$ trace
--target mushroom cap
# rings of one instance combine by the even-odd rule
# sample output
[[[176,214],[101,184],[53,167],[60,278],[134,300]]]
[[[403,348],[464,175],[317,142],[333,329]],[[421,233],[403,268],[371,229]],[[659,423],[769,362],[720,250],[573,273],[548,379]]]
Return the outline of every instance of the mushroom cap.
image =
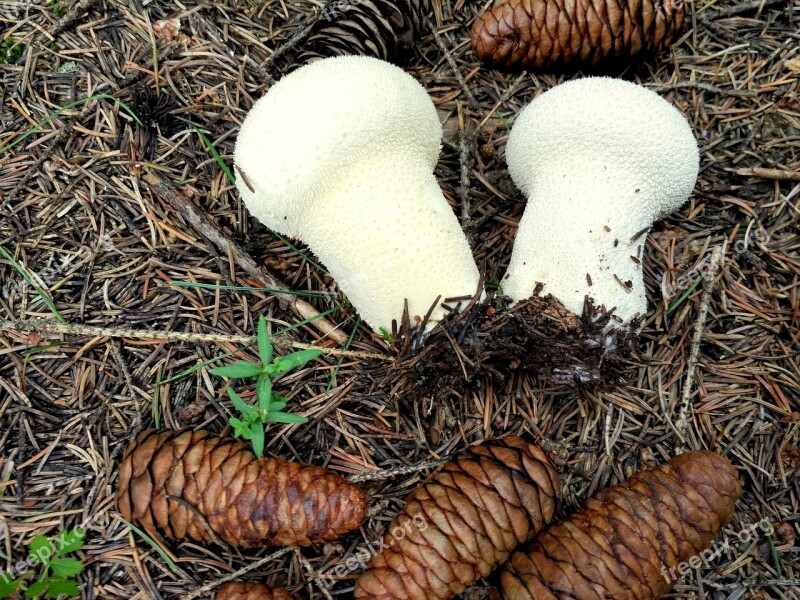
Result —
[[[382,154],[394,161],[401,155],[415,161],[424,161],[432,172],[440,152],[442,128],[434,106],[424,88],[412,77],[396,66],[374,58],[358,56],[342,56],[315,61],[279,80],[251,109],[242,125],[236,144],[237,187],[251,213],[270,228],[292,237],[302,237],[303,213],[313,209],[315,201],[325,194],[341,173],[361,161]]]
[[[560,84],[535,99],[518,116],[508,140],[506,154],[510,174],[518,187],[528,196],[544,180],[570,172],[573,178],[583,179],[591,186],[613,176],[614,187],[634,190],[640,200],[630,204],[628,196],[611,199],[615,206],[601,205],[592,206],[591,198],[581,202],[598,214],[619,210],[625,211],[625,220],[651,223],[659,216],[674,211],[686,201],[695,184],[699,168],[699,153],[693,132],[684,116],[671,104],[652,91],[627,81],[605,77],[589,77]]]

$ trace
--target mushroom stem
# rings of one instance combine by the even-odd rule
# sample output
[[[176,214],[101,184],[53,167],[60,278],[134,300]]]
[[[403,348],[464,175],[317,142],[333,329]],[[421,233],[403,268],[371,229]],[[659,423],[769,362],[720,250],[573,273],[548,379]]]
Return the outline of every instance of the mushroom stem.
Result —
[[[520,300],[529,298],[538,282],[545,283],[544,291],[558,298],[567,309],[581,315],[586,295],[596,302],[618,310],[614,313],[627,319],[644,310],[646,303],[644,286],[634,284],[642,279],[641,260],[648,227],[642,231],[641,224],[626,220],[626,206],[640,191],[624,189],[616,173],[601,181],[570,177],[570,175],[592,170],[602,173],[607,167],[598,163],[563,161],[559,168],[563,175],[561,184],[555,176],[534,189],[528,199],[528,205],[521,220],[503,289],[509,297]],[[552,213],[553,203],[574,206],[585,204],[602,205],[608,208],[604,220],[589,211],[579,210],[558,220],[564,227],[556,227]],[[626,308],[630,306],[635,308],[633,313]]]
[[[393,319],[399,322],[406,298],[412,323],[422,320],[433,306],[431,320],[435,322],[447,312],[441,305],[446,297],[473,296],[478,290],[478,273],[473,259],[460,226],[429,167],[417,157],[399,153],[372,156],[352,166],[330,187],[303,221],[300,237],[329,270],[339,287],[358,310],[362,318],[375,329],[391,329]],[[342,225],[342,216],[351,215],[351,222]],[[359,177],[359,173],[370,173],[370,178]]]
[[[529,199],[519,226],[507,274],[502,283],[505,293],[517,302],[531,297],[538,282],[543,284],[543,294],[552,294],[569,310],[581,315],[587,295],[597,306],[604,305],[623,324],[646,312],[647,305],[642,265],[646,235],[655,220],[679,208],[689,196],[697,178],[699,157],[696,141],[687,120],[672,105],[653,92],[627,81],[592,77],[562,84],[536,98],[519,116],[509,137],[506,154],[511,177]]]

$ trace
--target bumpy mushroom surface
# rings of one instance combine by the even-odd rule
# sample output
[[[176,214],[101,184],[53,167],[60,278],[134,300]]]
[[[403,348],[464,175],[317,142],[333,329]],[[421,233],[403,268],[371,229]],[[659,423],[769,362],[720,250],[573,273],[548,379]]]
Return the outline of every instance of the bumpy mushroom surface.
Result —
[[[697,144],[688,122],[674,106],[653,92],[629,82],[603,77],[591,77],[558,85],[532,101],[517,118],[507,144],[506,155],[510,173],[517,186],[528,196],[528,203],[519,225],[507,274],[501,284],[506,294],[517,302],[531,297],[537,282],[543,284],[542,294],[551,293],[568,309],[581,315],[586,296],[611,311],[624,323],[646,312],[647,305],[642,271],[643,249],[647,233],[655,220],[679,208],[688,199],[697,178],[699,163]]]
[[[325,265],[365,321],[375,329],[390,329],[393,320],[400,320],[407,299],[411,319],[424,317],[436,300],[476,294],[480,277],[466,239],[432,172],[439,156],[442,130],[434,105],[422,86],[402,70],[386,62],[367,57],[347,56],[318,60],[286,76],[255,104],[243,123],[236,145],[237,186],[250,212],[271,229],[304,241]],[[445,314],[440,302],[432,314],[433,321]]]

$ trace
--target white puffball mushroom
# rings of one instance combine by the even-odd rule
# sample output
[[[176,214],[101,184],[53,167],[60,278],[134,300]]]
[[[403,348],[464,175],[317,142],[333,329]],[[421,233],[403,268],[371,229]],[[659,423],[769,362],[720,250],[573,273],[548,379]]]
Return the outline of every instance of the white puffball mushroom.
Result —
[[[602,77],[591,77],[560,84],[533,100],[518,116],[507,143],[506,156],[511,177],[529,199],[518,229],[507,274],[501,283],[504,291],[514,302],[530,298],[537,283],[543,284],[542,295],[550,293],[571,311],[581,315],[586,295],[598,306],[603,305],[625,324],[637,315],[644,315],[647,307],[641,260],[647,233],[655,221],[678,208],[687,200],[695,184],[699,167],[697,142],[687,121],[675,107],[653,92],[630,82]]]
[[[321,260],[362,317],[374,330],[390,329],[393,318],[400,322],[407,298],[411,320],[424,317],[439,295],[441,299],[431,316],[433,322],[446,314],[440,303],[446,298],[473,296],[479,288],[479,274],[466,238],[433,173],[441,147],[442,128],[434,106],[424,87],[398,67],[374,58],[346,56],[319,60],[298,69],[275,84],[248,112],[236,142],[235,157],[238,190],[251,214],[275,231],[304,241]]]

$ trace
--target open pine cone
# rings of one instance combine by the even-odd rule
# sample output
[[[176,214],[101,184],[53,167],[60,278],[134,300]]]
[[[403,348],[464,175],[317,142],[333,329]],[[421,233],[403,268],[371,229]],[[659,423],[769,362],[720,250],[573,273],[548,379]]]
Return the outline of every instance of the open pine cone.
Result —
[[[369,56],[392,62],[399,62],[411,51],[424,29],[424,17],[429,7],[429,0],[332,0],[325,5],[303,45],[303,50],[297,58],[297,64],[302,65],[314,59],[342,55],[356,55]]]
[[[244,547],[275,545],[304,545],[333,540],[358,527],[366,516],[366,497],[360,488],[321,468],[287,461],[277,458],[257,458],[246,444],[231,438],[217,437],[207,431],[172,430],[159,433],[149,429],[139,435],[126,451],[120,470],[117,500],[120,512],[127,519],[141,524],[146,531],[177,539],[188,538],[199,541],[220,540],[229,544]]]

